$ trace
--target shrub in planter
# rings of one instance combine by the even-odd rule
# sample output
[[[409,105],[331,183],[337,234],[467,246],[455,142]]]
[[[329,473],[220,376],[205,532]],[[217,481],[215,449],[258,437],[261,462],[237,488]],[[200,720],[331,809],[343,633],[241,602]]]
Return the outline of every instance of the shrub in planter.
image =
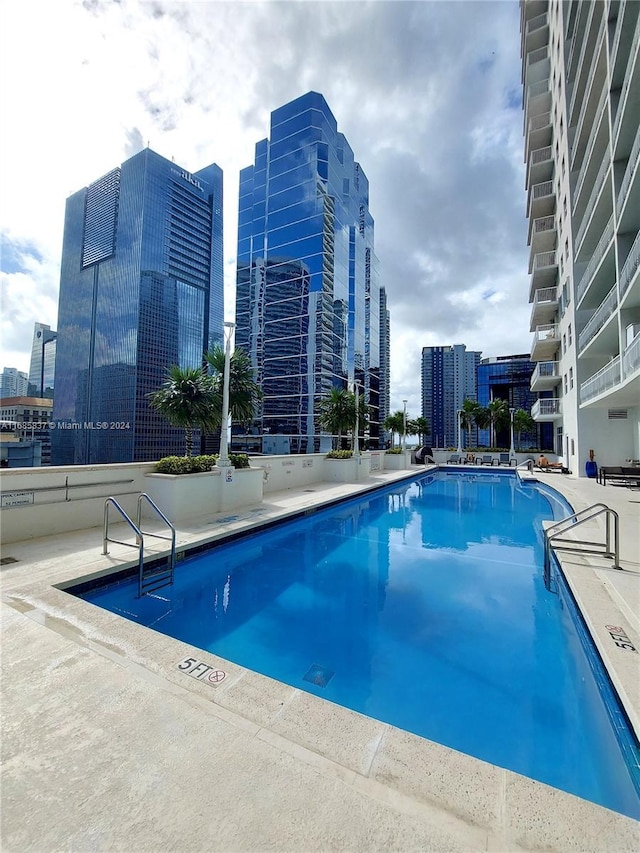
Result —
[[[176,475],[207,472],[213,469],[218,459],[218,455],[200,455],[188,457],[170,456],[162,458],[158,463],[156,469],[156,473],[172,474]],[[235,469],[250,468],[248,454],[239,453],[241,454],[229,454],[229,459]]]
[[[384,452],[387,454],[399,455],[403,452],[402,448],[392,448],[394,449],[389,449]]]
[[[327,453],[325,458],[330,459],[349,459],[353,457],[353,451],[349,450],[332,450]]]
[[[171,456],[165,457],[158,462],[156,469],[157,473],[172,474],[176,475],[183,474],[198,473],[212,470],[215,464],[216,457],[212,455],[200,455],[198,456],[186,456],[182,457],[176,456]]]

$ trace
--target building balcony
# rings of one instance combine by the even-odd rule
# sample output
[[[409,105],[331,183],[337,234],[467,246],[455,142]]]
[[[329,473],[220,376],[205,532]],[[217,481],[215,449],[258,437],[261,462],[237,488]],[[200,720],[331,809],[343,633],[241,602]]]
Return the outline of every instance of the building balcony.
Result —
[[[578,281],[576,289],[576,300],[579,305],[587,291],[602,260],[609,248],[614,235],[614,220],[612,215],[609,220],[597,245],[582,275]],[[615,265],[615,257],[612,255],[612,261]]]
[[[580,404],[597,407],[622,408],[637,406],[640,395],[640,331],[631,341],[623,352],[622,357],[617,356],[580,386],[579,393]]]
[[[560,383],[561,379],[560,368],[560,363],[557,361],[538,362],[531,376],[530,387],[531,391],[537,392],[549,390],[553,388]]]
[[[582,355],[586,347],[592,343],[596,337],[609,323],[614,316],[618,306],[618,298],[617,287],[615,284],[595,311],[578,337],[578,354]],[[618,345],[618,335],[617,324],[611,323],[613,327],[597,347],[592,347],[592,355],[597,352],[608,353],[613,348],[615,353]]]
[[[538,149],[531,151],[529,158],[526,179],[526,189],[532,186],[552,179],[554,167],[553,152],[552,146],[548,145]]]
[[[531,314],[530,325],[530,331],[535,331],[540,325],[549,324],[554,320],[558,307],[557,287],[538,289],[535,293]]]
[[[574,242],[574,259],[584,253],[591,255],[595,247],[593,245],[589,251],[589,244],[593,244],[594,240],[593,236],[585,243],[585,238],[590,231],[601,235],[612,212],[612,200],[610,191],[603,195],[603,188],[611,176],[611,155],[607,153],[601,165],[596,178]]]
[[[550,180],[542,183],[535,184],[530,187],[528,196],[527,215],[528,218],[538,218],[554,214],[556,201],[553,182]]]
[[[548,44],[530,52],[526,56],[526,60],[523,65],[524,83],[525,87],[550,77],[550,68],[549,47]]]
[[[618,151],[621,138],[633,128],[634,132],[637,125],[637,113],[633,106],[632,98],[640,86],[640,63],[639,59],[640,47],[640,27],[636,26],[634,36],[624,74],[624,79],[615,116],[612,137],[614,144],[614,150]]]
[[[616,211],[619,224],[619,230],[624,231],[636,230],[640,228],[640,126],[639,126],[634,140],[616,202]]]
[[[621,270],[619,282],[619,289],[621,302],[625,299],[627,292],[640,289],[640,277],[637,272],[640,268],[640,231],[639,231]]]
[[[557,420],[562,416],[562,402],[560,398],[543,398],[535,402],[531,409],[532,418],[537,422],[549,422]]]
[[[556,220],[554,215],[530,220],[529,228],[528,243],[531,247],[530,256],[529,269],[533,270],[534,259],[536,255],[554,250],[556,246]]]
[[[558,270],[557,255],[557,251],[550,251],[537,254],[532,257],[529,272],[531,276],[529,301],[532,302],[536,291],[557,285],[557,274]]]
[[[548,81],[544,81],[546,86],[538,97],[527,99],[525,106],[525,122],[524,126],[525,142],[524,162],[528,163],[531,151],[552,145],[553,131],[551,120],[551,94],[548,87]]]
[[[540,48],[549,43],[549,17],[546,11],[527,21],[523,29],[522,51],[522,55]]]
[[[531,356],[531,361],[549,361],[554,357],[560,344],[560,332],[558,324],[546,324],[538,327],[535,332],[532,345]]]

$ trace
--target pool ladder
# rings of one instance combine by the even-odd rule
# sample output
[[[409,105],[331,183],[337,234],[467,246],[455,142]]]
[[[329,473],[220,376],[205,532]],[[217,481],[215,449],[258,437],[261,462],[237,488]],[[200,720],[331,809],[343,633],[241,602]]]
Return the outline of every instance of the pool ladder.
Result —
[[[552,539],[556,543],[553,549],[578,553],[597,555],[613,560],[613,568],[621,570],[619,555],[619,517],[617,512],[606,505],[601,503],[596,503],[565,518],[548,527],[544,532],[545,539],[544,572],[545,584],[550,580]],[[604,541],[598,541],[561,538],[563,534],[567,533],[571,528],[591,520],[605,514],[605,534]]]
[[[105,500],[104,511],[103,536],[103,555],[108,554],[108,542],[119,544],[138,549],[139,558],[138,569],[138,581],[139,597],[148,594],[173,583],[176,554],[175,540],[176,536],[174,527],[164,514],[149,496],[145,493],[141,493],[138,497],[137,505],[136,524],[132,520],[122,507],[113,497],[109,497]],[[144,536],[167,540],[171,542],[171,549],[166,566],[149,566],[145,568],[144,559]],[[136,535],[136,544],[114,539],[109,537],[109,509],[112,505]],[[172,533],[168,536],[141,530],[143,501],[147,503],[165,523]]]

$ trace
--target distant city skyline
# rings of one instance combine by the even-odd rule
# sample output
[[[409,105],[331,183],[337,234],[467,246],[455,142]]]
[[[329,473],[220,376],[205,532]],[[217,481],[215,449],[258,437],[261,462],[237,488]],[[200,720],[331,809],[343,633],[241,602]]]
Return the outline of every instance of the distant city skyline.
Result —
[[[526,351],[530,344],[524,178],[520,77],[519,6],[514,2],[292,3],[75,3],[70,0],[38,4],[38,15],[31,14],[32,4],[2,3],[1,94],[6,125],[21,130],[3,135],[1,160],[3,195],[0,215],[3,287],[2,364],[28,371],[32,330],[36,320],[56,328],[64,207],[68,195],[147,146],[191,171],[214,159],[224,169],[226,199],[236,199],[240,169],[252,161],[254,141],[265,136],[270,111],[310,90],[321,91],[366,170],[372,189],[369,207],[376,222],[376,246],[391,313],[391,410],[399,409],[404,398],[413,417],[420,412],[419,376],[421,347],[459,341],[487,356]],[[225,319],[234,320],[237,207],[231,202],[225,208]],[[63,126],[64,134],[46,131]]]

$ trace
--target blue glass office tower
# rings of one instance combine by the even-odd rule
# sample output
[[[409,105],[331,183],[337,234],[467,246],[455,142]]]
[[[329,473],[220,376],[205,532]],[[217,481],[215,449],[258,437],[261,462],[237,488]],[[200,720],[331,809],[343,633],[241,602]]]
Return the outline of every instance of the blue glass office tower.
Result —
[[[49,325],[36,322],[34,328],[34,332],[30,365],[28,390],[29,396],[47,399],[53,399],[54,389],[55,363],[57,340],[57,332],[52,330]]]
[[[549,391],[539,394],[531,390],[531,379],[535,366],[529,354],[522,354],[482,359],[477,370],[477,401],[485,407],[494,399],[504,399],[510,408],[521,409],[530,412],[533,405],[540,398],[551,395]],[[520,447],[553,450],[553,423],[540,423],[529,433],[523,433],[520,437]],[[504,426],[495,433],[497,446],[508,447],[510,443],[510,427]],[[478,445],[483,446],[490,446],[490,429],[478,430]]]
[[[369,211],[369,183],[322,95],[311,92],[271,113],[270,138],[256,143],[255,164],[241,171],[240,178],[236,319],[236,345],[248,352],[265,396],[252,431],[257,435],[274,434],[288,436],[291,452],[318,451],[328,446],[317,421],[318,403],[334,387],[350,387],[357,380],[371,410],[370,441],[377,447],[379,432],[380,356],[380,291],[377,260],[374,251],[374,223]]]
[[[222,340],[223,300],[222,221],[222,171],[214,163],[193,175],[147,148],[67,200],[60,283],[54,419],[69,426],[53,433],[52,464],[75,464],[150,461],[170,453],[184,454],[184,431],[170,428],[164,419],[149,408],[147,394],[159,388],[170,365],[199,366],[205,349]]]

